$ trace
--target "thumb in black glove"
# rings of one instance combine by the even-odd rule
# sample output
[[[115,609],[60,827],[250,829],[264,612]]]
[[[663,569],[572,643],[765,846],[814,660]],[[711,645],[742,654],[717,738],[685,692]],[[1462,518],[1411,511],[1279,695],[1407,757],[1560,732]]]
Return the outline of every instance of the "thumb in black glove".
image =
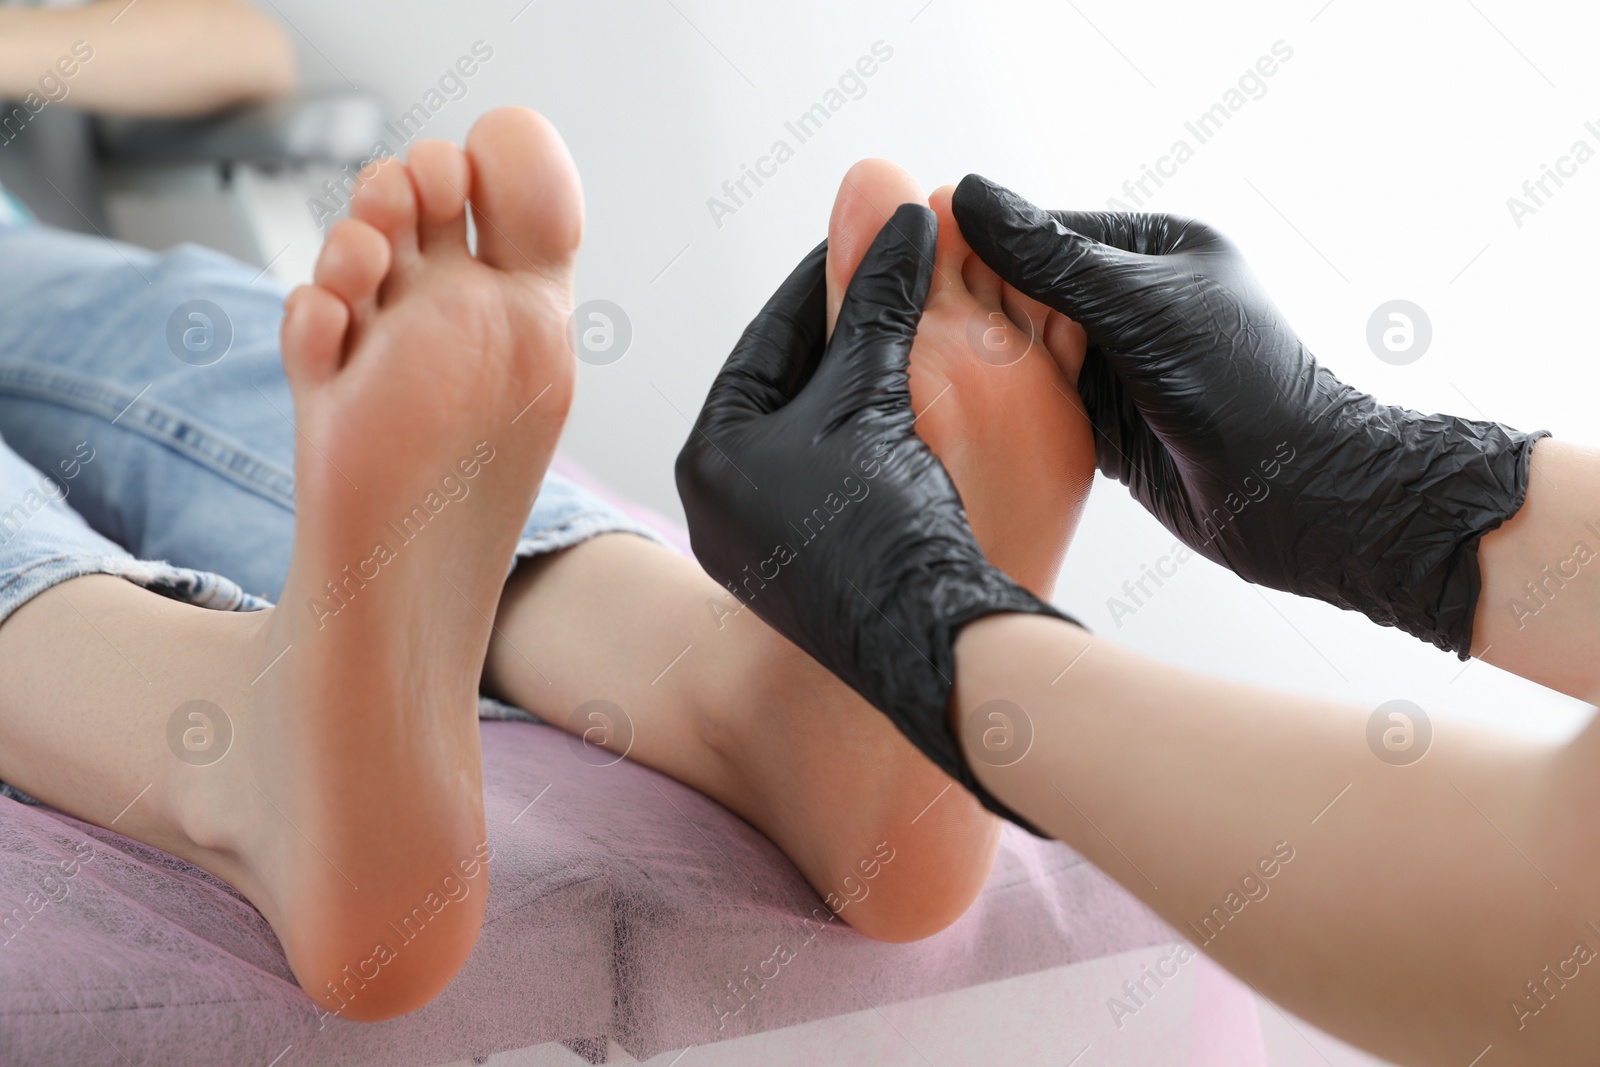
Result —
[[[935,216],[921,205],[903,205],[883,228],[849,286],[831,340],[825,338],[825,245],[811,252],[748,327],[714,383],[675,470],[695,553],[702,565],[760,616],[878,708],[937,765],[973,792],[991,810],[1029,826],[978,786],[947,723],[954,670],[953,641],[966,622],[1001,612],[1059,614],[990,565],[974,540],[957,492],[946,471],[914,432],[907,373],[909,354],[930,284],[936,239]]]
[[[1043,211],[1005,188],[969,174],[955,193],[954,213],[972,249],[1009,284],[1081,323],[1091,344],[1077,384],[1095,428],[1098,467],[1128,486],[1137,500],[1187,545],[1249,581],[1334,603],[1468,657],[1480,584],[1477,543],[1521,507],[1526,494],[1532,445],[1540,437],[1488,422],[1417,412],[1382,403],[1337,379],[1306,350],[1229,241],[1200,222],[1164,215]]]

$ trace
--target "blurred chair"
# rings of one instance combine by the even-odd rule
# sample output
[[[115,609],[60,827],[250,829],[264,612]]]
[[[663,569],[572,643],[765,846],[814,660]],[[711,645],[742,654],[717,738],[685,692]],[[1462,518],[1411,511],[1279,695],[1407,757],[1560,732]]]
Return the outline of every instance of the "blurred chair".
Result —
[[[124,240],[158,250],[187,241],[205,245],[294,281],[307,277],[323,232],[308,203],[313,196],[328,201],[322,183],[369,157],[383,133],[383,106],[376,95],[359,89],[307,93],[194,119],[148,120],[98,118],[64,108],[46,107],[0,149],[0,182],[47,224]]]

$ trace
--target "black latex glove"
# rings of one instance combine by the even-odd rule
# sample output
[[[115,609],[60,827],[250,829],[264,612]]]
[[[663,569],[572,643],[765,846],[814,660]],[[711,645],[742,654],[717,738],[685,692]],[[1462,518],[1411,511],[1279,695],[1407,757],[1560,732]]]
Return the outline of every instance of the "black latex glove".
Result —
[[[825,244],[809,254],[748,327],[714,383],[675,469],[695,554],[705,569],[770,624],[877,707],[927,756],[999,814],[1034,829],[979,787],[947,722],[954,672],[953,642],[963,625],[985,615],[1009,612],[1059,614],[990,565],[974,539],[956,490],[942,464],[915,434],[907,374],[909,354],[930,285],[937,234],[935,216],[921,205],[905,205],[884,226],[850,283],[830,342],[825,339]]]
[[[1481,583],[1478,542],[1520,508],[1525,498],[1534,435],[1489,422],[1420,413],[1378,402],[1321,367],[1283,319],[1232,244],[1204,224],[1167,215],[1043,211],[1005,188],[970,174],[954,193],[954,214],[970,247],[1010,285],[1081,323],[1090,344],[1078,385],[1095,430],[1098,468],[1127,485],[1137,500],[1183,542],[1247,580],[1353,609],[1467,658]]]

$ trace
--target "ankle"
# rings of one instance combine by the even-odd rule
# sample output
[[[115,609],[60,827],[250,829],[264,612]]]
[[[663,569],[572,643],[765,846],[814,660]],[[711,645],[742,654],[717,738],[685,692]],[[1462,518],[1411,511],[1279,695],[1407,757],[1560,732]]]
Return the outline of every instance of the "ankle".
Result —
[[[251,730],[256,719],[258,688],[251,684],[273,657],[266,654],[275,607],[248,613],[207,612],[197,620],[206,624],[203,631],[193,635],[193,643],[208,648],[217,670],[208,681],[194,685],[192,693],[176,705],[169,721],[166,741],[171,753],[162,763],[165,778],[152,786],[151,796],[164,811],[163,823],[179,834],[187,856],[204,856],[210,861],[202,865],[215,872],[217,864],[234,866],[250,849],[251,820],[244,816],[244,791],[250,776],[243,768],[253,741]],[[231,875],[228,880],[243,889]]]
[[[760,716],[745,713],[794,701],[795,694],[811,690],[822,680],[835,681],[819,664],[758,617],[753,611],[726,596],[712,599],[715,626],[706,643],[715,650],[715,669],[696,672],[688,682],[683,703],[697,711],[697,721],[703,741],[721,756],[736,758],[747,727],[759,724]]]

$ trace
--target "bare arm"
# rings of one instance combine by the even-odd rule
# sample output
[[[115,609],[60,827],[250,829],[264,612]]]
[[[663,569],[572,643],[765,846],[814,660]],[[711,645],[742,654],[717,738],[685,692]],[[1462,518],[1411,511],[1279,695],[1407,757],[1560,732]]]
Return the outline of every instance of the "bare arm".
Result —
[[[1368,711],[1216,680],[1159,664],[1055,620],[1007,614],[968,625],[957,641],[956,727],[976,714],[983,727],[1035,732],[1030,751],[1008,767],[1006,750],[985,754],[981,729],[962,732],[963,747],[985,787],[1095,862],[1189,938],[1262,992],[1325,1029],[1402,1063],[1465,1065],[1493,1044],[1493,1064],[1591,1062],[1600,1034],[1600,857],[1595,847],[1600,737],[1592,729],[1567,746],[1534,745],[1442,722],[1424,759],[1403,767],[1381,760],[1367,742]],[[1537,495],[1485,555],[1487,592],[1521,588],[1530,561],[1569,558],[1575,539],[1598,543],[1573,520],[1586,509],[1600,519],[1600,456],[1546,442],[1535,453]],[[1572,578],[1537,617],[1548,647],[1495,620],[1504,603],[1487,596],[1488,640],[1529,676],[1576,691],[1593,684],[1597,580]]]
[[[1600,952],[1600,936],[1584,925],[1600,918],[1600,871],[1595,852],[1594,741],[1586,737],[1566,749],[1526,744],[1441,723],[1426,758],[1409,767],[1388,766],[1366,746],[1367,711],[1223,682],[1162,665],[1052,620],[999,615],[969,626],[957,641],[957,714],[963,721],[997,698],[1023,709],[1035,733],[1029,755],[1006,769],[987,766],[977,745],[964,746],[982,782],[1006,803],[1101,866],[1188,938],[1268,996],[1332,1033],[1402,1063],[1465,1065],[1492,1043],[1497,1063],[1577,1063],[1600,1043],[1600,967],[1549,987],[1547,1008],[1523,984],[1545,982],[1547,965],[1573,976],[1576,944]],[[1050,681],[1081,652],[1083,657],[1053,686]]]
[[[1547,438],[1536,446],[1526,504],[1505,525],[1484,538],[1479,550],[1484,582],[1475,618],[1473,655],[1504,669],[1590,703],[1600,697],[1600,533],[1600,452]]]
[[[286,92],[294,85],[294,58],[288,39],[276,23],[240,0],[105,0],[78,7],[56,8],[0,7],[0,98],[21,101],[31,93],[42,99],[104,114],[150,116],[196,115]]]

